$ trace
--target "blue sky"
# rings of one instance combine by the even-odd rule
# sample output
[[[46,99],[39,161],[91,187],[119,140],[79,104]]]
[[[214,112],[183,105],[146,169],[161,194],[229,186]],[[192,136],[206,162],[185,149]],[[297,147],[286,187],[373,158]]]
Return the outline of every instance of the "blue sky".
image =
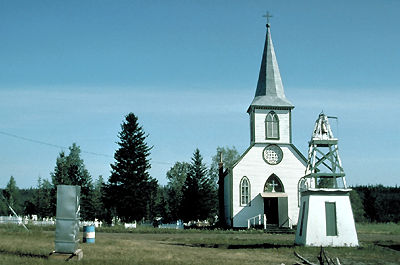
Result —
[[[0,186],[4,187],[12,174],[20,187],[35,187],[38,177],[47,178],[54,169],[56,157],[62,149],[18,139],[4,134],[11,134],[68,148],[75,141],[83,151],[101,154],[81,153],[87,168],[95,180],[99,175],[108,178],[121,122],[129,112],[135,113],[148,136],[148,144],[153,146],[151,175],[158,179],[161,184],[166,184],[165,174],[175,161],[189,161],[195,148],[199,148],[208,166],[218,146],[236,146],[241,153],[249,146],[249,121],[246,111],[254,95],[265,37],[265,19],[261,17],[268,10],[272,13],[271,32],[287,98],[296,106],[293,112],[293,141],[303,154],[307,154],[307,146],[315,120],[320,112],[339,117],[338,132],[340,154],[349,184],[370,184],[399,185],[400,160],[399,156],[400,54],[399,14],[400,2],[395,0],[369,1],[176,1],[10,1],[2,0],[0,6]]]

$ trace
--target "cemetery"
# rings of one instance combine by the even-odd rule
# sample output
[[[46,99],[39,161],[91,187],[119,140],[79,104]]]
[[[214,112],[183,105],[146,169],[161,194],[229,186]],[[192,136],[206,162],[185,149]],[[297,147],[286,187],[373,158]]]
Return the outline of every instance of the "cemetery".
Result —
[[[270,33],[270,27],[267,23],[267,32],[264,51],[256,95],[249,109],[251,124],[251,144],[248,150],[228,169],[221,152],[217,154],[219,183],[218,193],[212,193],[218,201],[220,218],[208,219],[211,207],[204,212],[193,211],[191,206],[197,198],[191,197],[182,200],[181,220],[156,217],[153,222],[137,221],[123,208],[118,216],[107,220],[104,215],[91,212],[88,203],[87,187],[78,185],[64,185],[57,164],[53,179],[56,184],[55,217],[38,219],[37,215],[23,218],[16,213],[7,199],[2,196],[13,215],[0,217],[0,262],[6,264],[53,264],[62,260],[84,264],[248,264],[295,264],[300,262],[308,264],[396,264],[400,259],[400,225],[395,223],[383,225],[368,223],[355,223],[355,219],[360,221],[360,216],[353,216],[354,200],[353,209],[350,200],[351,189],[347,185],[338,150],[338,139],[334,137],[327,114],[320,113],[313,129],[307,158],[303,156],[291,142],[291,126],[290,113],[294,106],[285,97]],[[128,128],[131,121],[136,125],[137,119],[133,114],[127,116],[122,128]],[[194,165],[199,162],[198,170],[202,173],[201,157],[197,149],[193,157]],[[109,193],[125,192],[117,186],[108,185]],[[79,152],[79,147],[72,145],[70,156]],[[113,174],[119,178],[118,165],[114,166]],[[12,188],[3,193],[11,199]],[[143,133],[139,130],[136,137],[143,137]],[[104,206],[116,207],[105,201]],[[148,152],[147,147],[142,146],[142,152]],[[118,200],[117,194],[107,193]],[[128,140],[121,138],[121,146]],[[192,203],[185,209],[185,202]],[[110,178],[111,184],[117,180]]]
[[[272,39],[270,20],[271,16],[267,11],[266,20],[265,39],[254,96],[247,107],[249,134],[249,145],[241,154],[233,147],[219,147],[208,168],[198,147],[188,162],[175,162],[166,174],[167,184],[162,185],[149,172],[151,165],[150,153],[154,147],[147,142],[149,136],[144,130],[137,115],[131,112],[125,115],[122,121],[109,174],[94,181],[81,158],[82,149],[75,143],[59,153],[49,179],[38,176],[38,186],[20,190],[12,176],[5,187],[0,189],[0,264],[58,264],[65,262],[83,264],[322,264],[334,265],[347,264],[400,264],[400,187],[385,187],[381,185],[351,186],[347,184],[352,177],[343,165],[339,149],[341,141],[338,133],[338,118],[316,108],[315,123],[309,125],[310,139],[304,139],[309,151],[305,156],[294,143],[295,106],[285,92]],[[56,145],[30,139],[39,144]],[[332,123],[337,125],[334,131]]]

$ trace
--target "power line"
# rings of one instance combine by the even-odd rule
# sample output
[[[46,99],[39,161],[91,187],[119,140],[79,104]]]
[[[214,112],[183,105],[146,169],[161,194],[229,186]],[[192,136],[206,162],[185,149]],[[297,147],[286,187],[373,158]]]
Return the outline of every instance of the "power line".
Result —
[[[33,139],[24,137],[23,136],[19,136],[14,134],[11,134],[6,132],[0,131],[0,135],[1,134],[12,137],[23,140],[40,144],[45,145],[62,149],[66,149],[66,147],[49,143]]]
[[[34,139],[21,136],[9,133],[2,131],[0,131],[0,134],[18,139],[39,144],[48,146],[60,149],[68,149],[67,147],[50,143]],[[113,158],[114,157],[106,154],[105,154],[93,152],[89,151],[81,150],[82,153],[84,153],[98,156],[109,157]]]
[[[2,131],[0,131],[0,134],[18,139],[34,143],[48,146],[56,148],[65,150],[69,148],[64,146],[54,144],[52,143],[42,141],[13,134]],[[92,155],[105,157],[110,158],[114,158],[113,156],[105,154],[94,152],[89,151],[81,150],[82,153],[90,154]],[[174,163],[169,162],[157,161],[151,161],[156,164],[173,165]]]

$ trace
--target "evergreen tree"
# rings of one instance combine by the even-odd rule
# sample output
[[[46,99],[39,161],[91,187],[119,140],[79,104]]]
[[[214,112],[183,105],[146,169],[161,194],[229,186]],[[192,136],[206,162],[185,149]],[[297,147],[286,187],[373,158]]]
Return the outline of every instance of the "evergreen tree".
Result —
[[[182,219],[186,222],[200,220],[212,219],[216,212],[216,193],[215,186],[212,179],[207,174],[207,168],[203,163],[203,159],[198,148],[196,149],[193,155],[192,159],[183,189],[183,197],[181,211]]]
[[[107,187],[107,195],[106,202],[123,222],[130,222],[136,220],[140,220],[151,215],[152,204],[151,200],[157,181],[150,177],[148,170],[151,168],[148,157],[151,149],[145,141],[147,137],[138,122],[138,118],[133,113],[129,113],[122,124],[118,143],[119,147],[114,154],[115,163],[111,165],[112,170]]]
[[[91,176],[85,167],[84,162],[80,157],[80,147],[73,143],[71,147],[69,147],[69,153],[67,157],[64,152],[60,152],[59,156],[56,161],[56,166],[54,171],[51,175],[53,187],[51,194],[52,200],[51,207],[53,215],[55,215],[56,205],[56,193],[57,185],[77,185],[81,187],[80,200],[81,213],[80,214],[82,220],[94,220],[95,216],[93,201],[93,185]]]
[[[24,212],[23,212],[25,216],[30,216],[30,217],[35,214],[37,214],[36,206],[33,200],[34,199],[29,199],[25,201],[24,202]]]
[[[53,185],[62,185],[60,184],[68,185],[72,185],[72,182],[68,176],[68,171],[67,158],[64,151],[61,151],[59,155],[56,160],[56,165],[54,171],[55,172],[50,173]]]
[[[176,162],[172,168],[167,172],[166,176],[168,180],[167,190],[167,194],[166,199],[168,204],[169,216],[167,219],[170,221],[175,221],[181,219],[180,213],[181,205],[183,198],[183,188],[189,170],[190,164],[186,162]]]
[[[8,183],[7,183],[6,187],[3,191],[3,194],[9,206],[13,208],[13,209],[17,214],[21,214],[22,213],[22,209],[20,201],[19,189],[16,184],[16,182],[13,176],[11,176]],[[7,214],[9,215],[13,215],[12,211],[8,208]]]
[[[34,201],[35,195],[38,189],[30,187],[32,188],[24,189],[20,189],[20,201],[22,202],[23,206],[23,214],[26,216],[31,216],[34,214],[36,214],[36,207]]]
[[[149,198],[147,205],[145,218],[148,220],[154,221],[156,217],[160,217],[158,215],[158,206],[157,202],[159,198],[158,189],[158,183],[156,179],[152,178],[151,178],[148,184],[148,188]]]
[[[53,211],[54,206],[53,199],[53,185],[46,179],[43,180],[39,177],[38,181],[37,192],[34,199],[36,214],[40,217],[38,218],[50,217],[54,216]]]
[[[97,181],[96,180],[94,184],[93,195],[93,199],[94,217],[100,220],[105,220],[106,218],[106,211],[105,207],[103,203],[103,195],[105,184],[102,176],[100,175]]]
[[[168,223],[178,219],[172,219],[169,207],[168,196],[168,187],[164,186],[159,186],[157,190],[157,196],[155,204],[156,209],[157,217],[161,217],[164,223]]]
[[[112,224],[113,217],[116,217],[117,215],[115,206],[116,204],[114,200],[116,196],[112,194],[112,190],[114,190],[109,184],[103,183],[101,187],[101,202],[104,208],[102,210],[100,219],[110,225]]]
[[[6,203],[7,203],[5,197],[1,195],[3,195],[3,189],[0,189],[0,216],[4,216],[8,214],[8,207]]]
[[[356,190],[352,190],[350,193],[350,199],[355,222],[364,222],[366,221],[364,208],[363,205],[362,201],[357,191]]]

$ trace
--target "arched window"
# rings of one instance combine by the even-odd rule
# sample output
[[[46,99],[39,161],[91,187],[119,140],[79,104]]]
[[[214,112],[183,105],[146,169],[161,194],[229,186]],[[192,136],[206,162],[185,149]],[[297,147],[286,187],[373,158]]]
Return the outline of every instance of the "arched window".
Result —
[[[279,120],[277,115],[274,111],[270,111],[266,117],[265,123],[266,139],[279,139]]]
[[[280,179],[274,174],[272,174],[267,180],[265,183],[264,188],[264,192],[284,192],[284,187]]]
[[[241,206],[245,206],[250,204],[250,183],[247,177],[243,177],[241,180],[240,185],[240,204]]]

